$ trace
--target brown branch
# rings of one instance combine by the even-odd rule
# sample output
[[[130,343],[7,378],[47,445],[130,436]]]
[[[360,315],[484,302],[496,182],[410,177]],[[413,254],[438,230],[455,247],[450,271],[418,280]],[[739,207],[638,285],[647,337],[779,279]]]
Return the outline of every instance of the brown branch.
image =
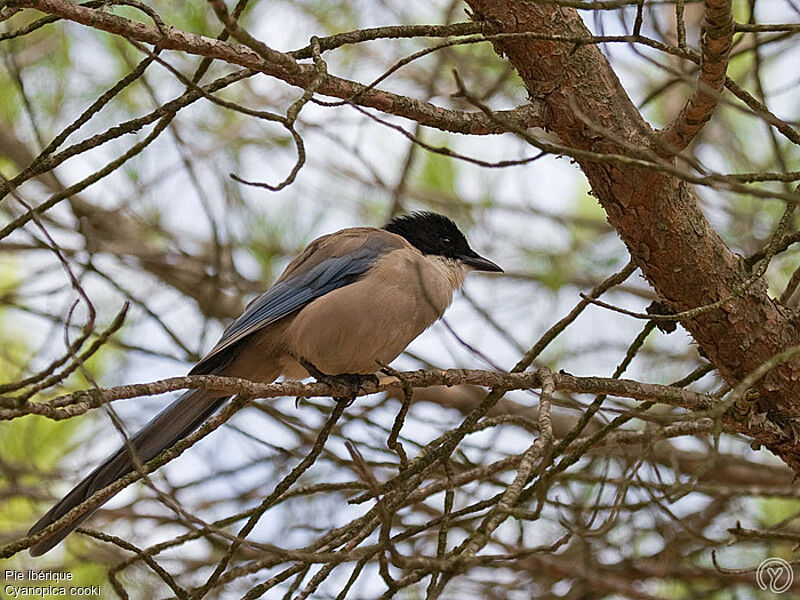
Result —
[[[405,387],[387,381],[367,391],[384,391],[344,408],[327,441],[315,434],[332,410],[326,396],[353,391],[314,384],[262,386],[225,378],[186,378],[70,394],[57,382],[43,391],[27,376],[37,364],[55,364],[38,350],[18,362],[10,350],[0,351],[18,370],[19,385],[0,389],[0,414],[8,418],[39,413],[58,420],[85,413],[111,400],[200,386],[219,390],[218,395],[241,393],[200,430],[64,517],[66,523],[142,476],[160,504],[148,501],[99,510],[95,522],[102,531],[135,521],[136,545],[107,534],[96,534],[111,586],[124,598],[142,574],[165,594],[197,600],[235,589],[246,599],[268,596],[349,598],[358,585],[378,589],[382,576],[388,598],[417,582],[431,600],[445,596],[510,597],[537,588],[546,596],[559,581],[570,580],[574,596],[610,593],[643,598],[649,581],[684,582],[706,590],[757,586],[752,574],[698,567],[693,563],[729,542],[719,537],[718,523],[739,519],[754,530],[760,511],[741,514],[741,497],[798,497],[789,467],[761,464],[764,453],[749,453],[744,439],[719,432],[748,433],[756,444],[771,440],[791,458],[792,400],[790,353],[780,351],[798,344],[793,314],[769,303],[760,276],[772,257],[798,240],[787,211],[766,244],[752,232],[736,239],[737,249],[765,248],[741,263],[714,236],[686,183],[709,184],[717,195],[737,183],[797,180],[797,172],[715,175],[691,159],[657,156],[656,136],[642,124],[596,49],[606,43],[623,43],[701,64],[701,52],[685,48],[685,30],[675,46],[640,36],[650,25],[660,38],[668,37],[656,16],[676,9],[679,23],[692,0],[614,0],[610,3],[542,0],[523,4],[509,0],[512,17],[451,26],[396,25],[315,38],[303,52],[320,62],[323,50],[383,37],[445,37],[394,63],[372,85],[402,65],[425,101],[442,93],[438,67],[455,62],[469,86],[481,85],[483,94],[463,94],[499,130],[510,131],[534,146],[545,141],[486,107],[486,98],[512,97],[511,67],[517,64],[554,134],[547,152],[576,157],[633,259],[625,269],[594,288],[591,299],[641,267],[662,298],[631,285],[619,288],[664,303],[657,313],[676,311],[729,382],[715,396],[676,389],[717,390],[716,371],[688,346],[665,352],[650,323],[625,350],[615,337],[588,351],[625,352],[613,376],[620,376],[635,357],[664,375],[674,361],[690,372],[669,387],[526,371],[560,332],[582,326],[573,319],[592,302],[585,298],[538,340],[514,345],[521,359],[512,374],[465,371],[393,373]],[[69,159],[161,119],[200,98],[259,119],[269,114],[217,97],[216,92],[259,71],[206,58],[192,77],[184,77],[156,46],[151,54],[188,89],[154,111],[56,151],[137,74],[136,70],[98,97],[37,157],[17,140],[0,142],[21,172],[17,184],[35,178],[72,205],[81,233],[62,252],[87,280],[130,299],[139,318],[152,319],[169,335],[172,319],[122,282],[128,269],[145,269],[193,297],[208,314],[233,316],[243,293],[260,287],[238,276],[230,254],[246,242],[223,235],[214,263],[210,247],[175,238],[160,222],[126,213],[140,209],[133,197],[117,215],[70,194],[51,171]],[[245,406],[250,406],[247,418],[226,423],[232,435],[243,436],[252,452],[210,474],[169,470],[148,482],[147,477]],[[0,500],[49,502],[75,473],[63,465],[42,471],[31,454],[13,462],[0,459]],[[15,287],[2,293],[4,303],[79,331],[70,317],[31,307],[68,293],[66,285],[40,291],[54,268],[36,261]],[[630,6],[634,36],[589,36],[564,6]],[[365,172],[337,169],[334,174],[389,193],[380,156],[364,156],[364,144],[341,139],[336,130],[310,122],[353,153]],[[477,217],[495,209],[519,215],[553,214],[523,205],[469,202],[450,196],[434,199],[451,213]],[[509,63],[486,82],[487,56],[437,51],[448,45],[490,42],[508,53]],[[763,90],[752,97],[727,79],[727,88],[754,110],[739,109],[798,139],[790,125],[766,111]],[[765,552],[771,543],[796,540],[795,513],[747,541]],[[265,274],[296,248],[294,234],[278,241],[256,229],[250,237],[271,254]],[[41,255],[57,246],[28,227],[1,247]],[[0,556],[8,557],[35,542],[12,519],[1,540]],[[583,225],[604,238],[573,235],[579,246],[545,253],[554,260],[609,236],[588,217]],[[235,36],[268,62],[297,67],[241,30]],[[70,233],[75,222],[62,209],[29,218]],[[505,339],[525,337],[475,304],[476,311]],[[632,550],[641,539],[661,538],[660,550],[643,560]],[[437,67],[418,71],[404,66],[428,52],[437,52]],[[110,13],[127,14],[110,7],[128,4],[162,24],[158,15],[137,0],[103,4]],[[199,88],[203,72],[214,60],[228,76]],[[147,191],[171,174],[159,168],[156,179],[140,179],[133,189]],[[780,39],[751,37],[732,57]],[[108,253],[124,259],[119,272],[97,268]],[[698,511],[675,514],[674,504],[691,495]],[[538,32],[506,31],[512,21],[542,26]],[[557,352],[571,360],[588,350],[580,343]],[[288,393],[308,397],[300,411],[290,411]],[[592,288],[581,274],[558,281],[562,293],[567,282]],[[688,436],[698,448],[690,453],[670,439]],[[693,86],[700,70],[671,73]],[[517,535],[493,533],[510,516]],[[616,394],[623,398],[587,403],[587,394]],[[597,549],[617,552],[618,561],[597,561]],[[427,206],[433,190],[407,190]],[[538,249],[534,239],[515,243],[525,252]],[[31,124],[42,108],[26,100]],[[308,88],[285,116],[313,95]],[[149,44],[128,38],[141,52],[150,53]],[[16,24],[40,16],[26,9]],[[251,209],[233,206],[226,220]],[[21,214],[10,199],[9,220]],[[567,215],[559,221],[568,227],[579,221]],[[66,544],[66,556],[86,549]],[[219,291],[229,292],[230,302],[220,302]],[[685,311],[700,304],[708,314]],[[781,186],[758,188],[766,196]],[[441,21],[455,17],[456,3]],[[142,235],[160,243],[141,245]],[[234,15],[249,2],[237,0]],[[350,459],[341,449],[352,441]],[[270,526],[251,530],[258,519]],[[535,278],[519,271],[512,279]],[[158,527],[160,544],[149,539]],[[201,267],[213,261],[213,275]],[[771,382],[755,383],[766,372]]]
[[[734,32],[734,24],[731,4],[731,0],[705,0],[705,14],[701,35],[702,57],[697,85],[692,95],[673,122],[661,132],[661,140],[670,153],[677,153],[687,147],[711,117],[726,82],[726,73]]]
[[[53,16],[59,17],[140,42],[152,44],[161,49],[176,50],[252,69],[281,80],[288,84],[305,89],[311,85],[317,75],[317,70],[313,65],[297,63],[291,55],[272,50],[263,56],[250,48],[167,27],[162,32],[159,28],[111,14],[102,10],[95,10],[63,0],[21,0],[13,4],[20,7],[34,8]],[[475,135],[499,134],[505,131],[482,113],[448,109],[408,97],[377,89],[370,89],[362,84],[328,74],[319,84],[317,92],[323,95],[350,100],[363,106],[374,108],[382,112],[410,119],[423,125],[450,132]],[[542,121],[541,104],[535,102],[501,113],[505,117],[526,128],[536,126]]]
[[[292,381],[270,384],[260,384],[237,378],[208,375],[197,375],[171,378],[149,383],[123,385],[110,388],[84,390],[63,395],[47,401],[19,403],[15,398],[0,398],[0,420],[8,420],[30,414],[38,414],[54,420],[60,420],[76,416],[115,400],[156,395],[183,389],[206,389],[231,395],[236,394],[249,398],[271,398],[288,396],[311,397],[342,397],[350,395],[353,391],[349,386],[319,382],[307,383]],[[552,380],[555,391],[576,393],[601,394],[640,400],[652,400],[692,410],[710,409],[715,400],[707,395],[678,388],[629,380],[592,377],[578,377],[564,373],[552,373],[545,371]],[[476,370],[452,369],[448,370],[424,370],[402,373],[403,382],[413,387],[449,386],[466,384],[510,390],[541,387],[541,372],[501,373]],[[367,382],[358,389],[358,395],[366,395],[388,390],[400,384],[396,378],[388,378],[377,384]]]
[[[646,171],[634,163],[609,162],[586,155],[577,158],[612,226],[616,229],[648,281],[676,313],[730,298],[724,305],[681,321],[724,378],[731,382],[739,381],[783,349],[800,345],[800,325],[790,312],[770,298],[761,279],[733,298],[736,291],[744,289],[751,275],[741,259],[728,248],[707,221],[691,188],[673,175]],[[568,146],[590,152],[636,156],[653,150],[653,133],[634,106],[600,49],[590,45],[573,48],[547,40],[495,41],[495,48],[517,69],[532,96],[546,103],[547,126]],[[800,413],[800,365],[795,361],[776,366],[757,386],[758,396],[749,405],[750,415],[731,424],[780,456],[792,468],[800,471],[800,447],[792,424]],[[547,4],[481,0],[468,0],[476,19],[489,20],[505,33],[530,31],[554,35],[585,36],[590,35],[576,10]],[[576,109],[594,120],[591,127],[576,114]],[[759,434],[751,430],[754,423],[760,427]]]

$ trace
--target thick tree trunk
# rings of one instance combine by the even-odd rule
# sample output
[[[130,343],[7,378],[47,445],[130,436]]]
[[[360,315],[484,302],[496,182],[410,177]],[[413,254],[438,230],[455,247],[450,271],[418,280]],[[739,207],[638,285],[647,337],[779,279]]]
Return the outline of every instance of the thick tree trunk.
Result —
[[[627,165],[587,160],[578,160],[597,198],[652,287],[677,312],[713,303],[734,294],[751,276],[743,261],[726,246],[704,217],[692,188],[672,176]],[[637,149],[655,150],[654,134],[632,103],[598,46],[537,40],[503,41],[496,43],[496,51],[507,58],[521,75],[532,98],[546,103],[548,129],[556,133],[565,144],[583,150],[636,156]],[[768,296],[763,282],[757,282],[745,293],[724,303],[721,308],[706,311],[682,323],[727,381],[736,382],[780,351],[800,344],[800,328],[795,314]],[[793,362],[774,368],[758,385],[759,396],[726,416],[726,423],[750,436],[782,458],[794,470],[800,473],[800,444],[795,433],[795,421],[800,412],[800,364]],[[477,19],[489,20],[503,32],[536,32],[574,37],[590,35],[576,10],[551,4],[505,0],[467,0]]]

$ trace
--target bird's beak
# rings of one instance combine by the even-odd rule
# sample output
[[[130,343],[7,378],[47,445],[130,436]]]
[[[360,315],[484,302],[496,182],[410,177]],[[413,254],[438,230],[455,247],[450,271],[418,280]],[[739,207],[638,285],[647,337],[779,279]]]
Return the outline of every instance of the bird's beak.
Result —
[[[503,270],[500,266],[470,250],[469,254],[465,254],[460,257],[461,262],[474,269],[479,271],[492,272],[503,272]]]

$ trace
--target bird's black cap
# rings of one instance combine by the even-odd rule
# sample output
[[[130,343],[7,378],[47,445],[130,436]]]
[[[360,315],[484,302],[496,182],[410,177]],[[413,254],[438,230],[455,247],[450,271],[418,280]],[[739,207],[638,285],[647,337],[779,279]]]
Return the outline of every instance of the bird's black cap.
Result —
[[[434,212],[424,211],[396,217],[384,226],[385,230],[403,237],[421,252],[428,255],[437,255],[458,260],[477,270],[496,272],[502,272],[502,268],[491,261],[482,257],[471,249],[465,237],[452,220],[445,216]]]

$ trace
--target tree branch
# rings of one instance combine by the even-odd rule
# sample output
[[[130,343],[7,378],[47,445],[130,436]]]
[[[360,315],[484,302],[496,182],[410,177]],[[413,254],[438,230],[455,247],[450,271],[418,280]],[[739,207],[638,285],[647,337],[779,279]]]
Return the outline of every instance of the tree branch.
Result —
[[[705,0],[705,14],[700,39],[702,50],[702,57],[697,84],[693,94],[682,109],[674,122],[661,132],[661,138],[670,153],[675,154],[686,148],[711,117],[716,106],[720,95],[725,86],[727,66],[733,38],[734,28],[731,0]]]
[[[343,397],[355,393],[350,386],[317,382],[306,384],[294,381],[280,383],[262,384],[236,378],[211,375],[196,375],[171,378],[150,383],[124,385],[105,389],[88,389],[60,396],[47,401],[21,403],[11,397],[0,397],[0,420],[8,420],[33,413],[57,420],[74,417],[115,400],[154,395],[185,389],[207,389],[225,395],[237,394],[247,398],[271,398],[288,396],[311,397]],[[692,410],[704,410],[712,407],[715,401],[711,396],[674,387],[622,379],[591,377],[578,377],[564,373],[550,374],[555,391],[577,393],[602,394],[639,400],[652,400]],[[452,369],[448,370],[424,370],[402,373],[403,381],[413,387],[473,385],[511,390],[541,387],[543,372],[499,373],[489,371]],[[355,391],[358,396],[372,394],[395,388],[399,383],[397,379],[389,378],[377,384],[366,382]]]
[[[739,381],[784,349],[800,345],[800,324],[793,313],[769,297],[762,279],[747,287],[751,274],[742,261],[724,243],[706,219],[691,188],[670,174],[648,172],[632,164],[603,162],[588,155],[578,160],[609,220],[624,241],[647,280],[676,313],[730,299],[720,306],[681,321],[722,375],[730,382]],[[596,46],[571,47],[548,40],[495,41],[496,51],[509,59],[524,80],[531,96],[546,103],[547,126],[567,145],[582,150],[637,156],[659,150],[653,146],[653,133],[634,106],[605,57]],[[792,424],[800,414],[800,365],[795,361],[776,366],[758,385],[758,397],[749,404],[749,415],[737,415],[734,426],[774,452],[796,471],[800,471],[800,448]],[[546,32],[552,35],[583,36],[590,35],[576,10],[547,3],[518,3],[509,1],[467,0],[477,19],[489,20],[504,32]],[[581,115],[592,115],[590,124]]]
[[[297,63],[291,55],[273,50],[264,57],[252,49],[165,26],[163,31],[156,27],[114,15],[102,10],[95,10],[63,0],[22,0],[12,3],[20,7],[34,8],[45,13],[167,50],[176,50],[253,69],[306,90],[318,73],[313,65]],[[448,109],[380,89],[371,89],[357,82],[327,74],[319,84],[316,91],[323,95],[343,99],[393,115],[403,117],[427,126],[450,132],[475,135],[499,134],[506,131],[481,113]],[[517,109],[501,112],[504,117],[525,128],[538,126],[543,119],[541,103],[532,102]]]

